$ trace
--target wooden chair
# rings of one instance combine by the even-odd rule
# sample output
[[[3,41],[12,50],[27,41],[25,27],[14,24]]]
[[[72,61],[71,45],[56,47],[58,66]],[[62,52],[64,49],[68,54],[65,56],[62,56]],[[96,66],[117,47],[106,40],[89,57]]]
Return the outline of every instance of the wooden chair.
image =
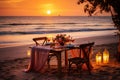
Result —
[[[46,45],[47,41],[48,43],[48,38],[46,37],[39,37],[37,38],[33,38],[34,43],[35,41],[36,46],[42,46]],[[48,68],[50,68],[50,59],[54,56],[56,55],[53,53],[49,53],[48,60],[47,59]]]
[[[90,55],[92,48],[92,47],[94,44],[94,42],[90,43],[84,44],[79,45],[79,48],[78,48],[80,52],[79,55],[79,57],[70,58],[68,59],[69,65],[69,69],[68,67],[69,72],[68,70],[69,74],[72,69],[72,65],[75,64],[77,68],[77,71],[80,71],[81,74],[83,64],[86,64],[87,68],[87,69],[89,72],[90,75],[91,73],[91,69],[92,67],[90,63]]]
[[[36,43],[36,46],[40,46],[40,45],[42,46],[45,45],[45,43],[47,43],[47,37],[38,37],[38,38],[33,38],[33,40]],[[39,41],[41,42],[39,43]],[[42,41],[44,41],[42,42]],[[41,44],[40,43],[41,43]]]

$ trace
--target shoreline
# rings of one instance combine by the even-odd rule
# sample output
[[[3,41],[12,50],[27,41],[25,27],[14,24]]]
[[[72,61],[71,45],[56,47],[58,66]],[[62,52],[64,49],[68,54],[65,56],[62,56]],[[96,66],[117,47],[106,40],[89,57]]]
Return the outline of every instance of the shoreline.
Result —
[[[86,37],[79,38],[75,38],[75,43],[80,43],[80,42],[84,43],[91,42],[90,40],[95,41],[97,41],[96,44],[97,43],[98,45],[102,44],[102,43],[100,43],[98,44],[98,37],[100,42],[101,42],[101,40],[105,43],[103,43],[104,44],[106,44],[106,43],[107,42],[107,45],[109,43],[110,43],[118,42],[117,38],[118,40],[117,36],[113,35],[105,35],[101,36],[100,34],[100,36]],[[6,45],[2,44],[0,45],[0,49],[3,48],[17,47],[29,45],[27,46],[31,45],[34,45],[34,42],[32,42],[30,43],[23,44],[19,43],[11,44],[12,45],[8,44],[4,44]],[[110,39],[110,38],[115,38],[111,40]],[[103,38],[105,39],[104,40],[101,39]],[[105,37],[109,38],[107,39]],[[107,41],[105,41],[104,41],[106,39]],[[38,37],[37,35],[36,37]],[[32,37],[31,40],[32,41]],[[95,38],[96,38],[96,39],[95,40]]]
[[[88,32],[90,31],[86,32],[88,31],[82,32],[69,32],[57,33],[43,34],[34,34],[20,35],[10,35],[0,36],[1,40],[0,41],[0,48],[6,47],[10,47],[13,46],[11,47],[17,46],[21,46],[27,44],[25,45],[34,44],[33,40],[32,39],[36,37],[41,37],[46,36],[50,37],[48,36],[54,37],[58,34],[65,34],[70,35],[73,39],[82,38],[80,39],[84,38],[93,37],[93,38],[99,36],[107,36],[111,35],[109,36],[113,35],[112,36],[116,34],[113,32],[117,32],[115,30],[113,31],[96,31],[98,32],[94,31],[92,31]]]
[[[119,38],[115,35],[106,35],[104,36],[96,36],[83,38],[77,38],[75,42],[76,43],[84,43],[95,42],[95,45],[110,44],[111,43],[118,43],[119,42]]]
[[[34,45],[35,44],[31,44],[29,45],[25,45],[10,47],[0,48],[0,53],[1,57],[0,55],[0,61],[7,60],[15,59],[19,58],[23,58],[28,57],[27,55],[27,51],[29,48],[29,47]],[[117,43],[118,41],[117,42],[118,38],[112,35],[108,35],[106,36],[98,36],[94,37],[80,38],[75,39],[75,42],[73,43],[78,44],[79,42],[79,44],[91,42],[95,42],[95,45],[109,44],[113,43]]]

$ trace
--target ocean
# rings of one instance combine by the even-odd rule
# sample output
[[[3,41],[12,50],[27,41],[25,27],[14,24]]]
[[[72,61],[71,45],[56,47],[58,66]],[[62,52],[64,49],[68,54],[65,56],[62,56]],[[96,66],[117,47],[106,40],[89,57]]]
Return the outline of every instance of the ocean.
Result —
[[[30,44],[35,43],[32,40],[32,38],[36,37],[47,36],[53,36],[53,37],[58,34],[65,34],[69,35],[73,38],[79,38],[90,37],[97,36],[110,35],[114,35],[116,30],[112,21],[112,20],[111,16],[94,16],[90,17],[86,16],[51,16],[52,17],[48,16],[16,16],[6,16],[2,17],[1,15],[0,20],[0,48],[5,47],[20,45]]]

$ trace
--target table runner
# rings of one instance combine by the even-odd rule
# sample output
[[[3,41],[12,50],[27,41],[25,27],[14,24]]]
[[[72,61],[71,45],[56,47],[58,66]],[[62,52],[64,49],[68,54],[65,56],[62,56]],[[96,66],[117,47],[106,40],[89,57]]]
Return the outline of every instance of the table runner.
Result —
[[[45,64],[48,58],[48,53],[49,55],[50,48],[49,48],[45,46],[35,46],[31,48],[31,60],[27,70],[25,71],[33,71],[42,72]]]

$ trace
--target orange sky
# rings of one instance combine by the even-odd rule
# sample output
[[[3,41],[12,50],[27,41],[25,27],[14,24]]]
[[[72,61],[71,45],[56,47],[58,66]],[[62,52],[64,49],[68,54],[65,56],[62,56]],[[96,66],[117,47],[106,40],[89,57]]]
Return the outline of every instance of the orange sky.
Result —
[[[83,16],[88,15],[83,12],[83,8],[81,4],[81,6],[79,5],[77,5],[77,1],[79,0],[0,0],[0,16],[59,16],[57,15],[65,16]],[[51,14],[47,14],[47,10],[50,10],[51,12]]]

